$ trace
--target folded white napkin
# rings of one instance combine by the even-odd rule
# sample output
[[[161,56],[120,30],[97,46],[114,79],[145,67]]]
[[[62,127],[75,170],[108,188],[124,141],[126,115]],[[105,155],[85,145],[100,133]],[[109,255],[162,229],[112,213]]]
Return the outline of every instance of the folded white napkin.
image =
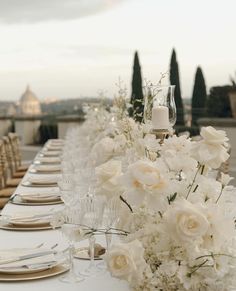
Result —
[[[49,144],[51,145],[47,145],[45,148],[49,151],[60,151],[63,147],[63,145],[58,145],[52,144],[54,145]]]
[[[54,163],[60,163],[60,161],[61,161],[59,157],[41,157],[37,159],[42,163],[49,163],[47,164]]]
[[[9,223],[14,224],[42,224],[49,223],[51,219],[52,213],[48,212],[44,212],[40,211],[41,212],[29,211],[20,211],[16,213],[9,218]]]
[[[60,199],[60,198],[59,194],[47,193],[40,193],[38,194],[18,194],[18,197],[20,197],[22,201],[40,202],[46,201],[48,202],[51,201],[55,201]]]
[[[50,176],[52,177],[44,176],[30,176],[32,177],[28,177],[27,181],[31,183],[31,184],[40,185],[48,185],[57,184],[58,178],[59,177]]]
[[[61,166],[59,165],[38,165],[34,167],[38,172],[54,172],[59,171],[61,170]]]
[[[38,264],[44,264],[53,262],[57,262],[54,254],[49,254],[41,255],[43,252],[48,253],[49,249],[38,249],[34,248],[36,249],[14,249],[0,252],[0,269],[9,268],[16,268],[24,266],[28,266]],[[34,254],[39,256],[33,258],[18,260],[21,256],[30,255]],[[13,260],[17,260],[13,262],[8,262]]]
[[[53,157],[60,156],[61,152],[62,151],[42,151],[43,155],[43,156],[48,157]]]
[[[53,214],[49,211],[35,211],[31,210],[25,211],[21,210],[23,211],[18,211],[14,213],[15,214],[10,217],[11,220],[24,220],[36,218],[50,217]]]

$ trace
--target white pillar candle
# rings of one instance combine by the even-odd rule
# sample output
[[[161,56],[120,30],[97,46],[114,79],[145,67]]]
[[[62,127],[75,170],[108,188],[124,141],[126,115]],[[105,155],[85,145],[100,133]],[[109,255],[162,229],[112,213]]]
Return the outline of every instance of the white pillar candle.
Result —
[[[164,106],[155,106],[157,107],[153,107],[152,112],[152,123],[153,129],[168,129],[169,127],[169,111],[168,107]]]

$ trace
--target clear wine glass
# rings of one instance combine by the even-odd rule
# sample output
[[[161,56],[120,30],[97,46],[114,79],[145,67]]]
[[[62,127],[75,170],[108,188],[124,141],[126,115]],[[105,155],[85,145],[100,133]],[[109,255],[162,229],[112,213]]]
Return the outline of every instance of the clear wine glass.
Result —
[[[80,200],[80,204],[82,209],[83,209],[84,215],[83,220],[83,224],[94,231],[100,226],[102,222],[105,204],[105,201],[103,197],[99,196],[100,197],[87,197],[83,199]],[[94,251],[96,238],[94,233],[89,236],[89,244],[90,262],[89,267],[82,272],[81,273],[82,275],[87,276],[93,276],[99,273],[100,271],[96,266],[94,259]]]
[[[74,264],[74,243],[78,242],[82,240],[84,236],[84,229],[82,225],[81,224],[82,218],[84,214],[81,208],[79,207],[75,207],[77,208],[67,208],[64,212],[64,223],[61,227],[61,231],[63,235],[67,238],[69,245],[69,261],[70,271],[60,278],[60,281],[67,283],[75,283],[80,282],[84,280],[84,277],[80,276],[79,275],[75,273]]]
[[[73,203],[75,200],[75,193],[74,189],[75,185],[74,184],[73,175],[69,174],[65,175],[62,175],[61,179],[57,182],[60,192],[61,198],[65,205],[68,207],[73,204]]]
[[[116,196],[110,199],[106,202],[105,207],[103,219],[103,226],[105,229],[106,248],[106,252],[109,251],[112,239],[112,233],[116,231],[115,227],[119,219],[121,212],[121,202],[120,198]],[[100,263],[99,262],[98,267],[103,270],[107,268],[107,266],[104,261]]]
[[[121,200],[118,198],[120,197],[114,197],[107,201],[105,208],[104,216],[104,220],[103,224],[106,230],[105,233],[106,243],[107,251],[109,250],[112,238],[112,234],[113,226],[115,226],[119,219],[121,207]]]

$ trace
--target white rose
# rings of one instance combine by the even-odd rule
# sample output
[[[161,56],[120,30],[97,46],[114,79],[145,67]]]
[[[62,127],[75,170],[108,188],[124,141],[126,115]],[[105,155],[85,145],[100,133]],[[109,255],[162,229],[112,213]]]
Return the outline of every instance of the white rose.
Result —
[[[144,144],[144,145],[147,149],[147,150],[151,151],[156,152],[160,150],[160,145],[159,140],[157,140],[155,135],[151,134],[146,134],[143,140]]]
[[[220,175],[219,183],[220,181],[223,187],[227,186],[230,182],[230,181],[234,179],[234,178],[229,176],[228,174],[223,174],[225,173],[221,172],[221,177]]]
[[[209,227],[209,223],[207,217],[199,206],[191,203],[184,199],[180,199],[174,203],[164,215],[165,221],[167,225],[167,230],[175,241],[179,243],[194,243],[201,242],[203,237],[206,233]]]
[[[206,127],[203,127],[201,130],[200,134],[205,142],[209,144],[216,145],[227,145],[227,141],[229,140],[226,135],[226,132],[222,130],[217,130],[214,128],[210,126]]]
[[[108,196],[112,197],[112,195],[116,194],[119,189],[119,185],[117,179],[122,173],[122,165],[120,161],[116,160],[111,160],[99,166],[95,169],[95,172],[97,180],[97,185],[98,193]]]
[[[146,263],[144,259],[144,249],[140,241],[135,240],[131,242],[124,244],[119,244],[112,246],[108,252],[104,257],[104,259],[107,264],[108,269],[113,277],[126,280],[130,283],[137,281],[141,281],[143,277],[143,272],[146,267]]]
[[[143,190],[154,191],[161,191],[167,187],[167,182],[165,178],[164,177],[164,170],[162,166],[158,167],[158,164],[149,161],[141,160],[140,160],[129,166],[128,169],[127,173],[123,176],[123,180],[128,188],[131,187],[135,189],[143,191]]]
[[[192,151],[192,155],[200,164],[205,165],[211,168],[216,169],[220,167],[222,163],[226,162],[229,157],[229,153],[228,155],[227,150],[223,145],[217,144],[208,144],[203,140],[199,142],[198,142],[193,145]]]
[[[91,153],[91,157],[95,160],[97,166],[107,161],[115,154],[116,144],[113,139],[109,137],[106,137],[102,139],[93,146]]]
[[[165,139],[163,144],[161,148],[161,155],[166,156],[164,155],[168,155],[168,152],[170,152],[174,154],[189,154],[192,144],[192,143],[188,137],[183,135],[178,137],[176,135],[172,135],[174,136],[167,138],[169,139]]]
[[[192,156],[201,164],[205,165],[211,168],[216,169],[220,167],[222,163],[226,162],[229,157],[229,155],[227,152],[227,148],[228,144],[227,143],[228,139],[226,135],[225,131],[219,130],[217,130],[210,126],[206,127],[201,128],[200,136],[201,135],[203,139],[198,142],[193,144],[192,152]]]

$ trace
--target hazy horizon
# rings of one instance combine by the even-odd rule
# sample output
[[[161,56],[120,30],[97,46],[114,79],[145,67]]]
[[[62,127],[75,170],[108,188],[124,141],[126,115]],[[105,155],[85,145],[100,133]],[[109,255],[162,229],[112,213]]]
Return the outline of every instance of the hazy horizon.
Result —
[[[229,74],[233,75],[236,69],[235,54],[236,44],[233,40],[235,24],[234,15],[236,4],[233,0],[183,1],[166,0],[166,1],[148,0],[43,0],[39,1],[25,0],[0,0],[0,33],[1,37],[0,56],[0,100],[18,100],[28,84],[40,99],[51,98],[63,98],[96,97],[99,90],[105,90],[108,97],[112,97],[117,91],[116,84],[119,76],[130,90],[134,50],[138,50],[142,71],[142,76],[154,82],[158,81],[161,72],[166,72],[169,68],[170,57],[173,46],[176,50],[179,67],[182,93],[183,97],[191,98],[195,72],[198,65],[202,67],[208,90],[211,86],[229,84]]]

